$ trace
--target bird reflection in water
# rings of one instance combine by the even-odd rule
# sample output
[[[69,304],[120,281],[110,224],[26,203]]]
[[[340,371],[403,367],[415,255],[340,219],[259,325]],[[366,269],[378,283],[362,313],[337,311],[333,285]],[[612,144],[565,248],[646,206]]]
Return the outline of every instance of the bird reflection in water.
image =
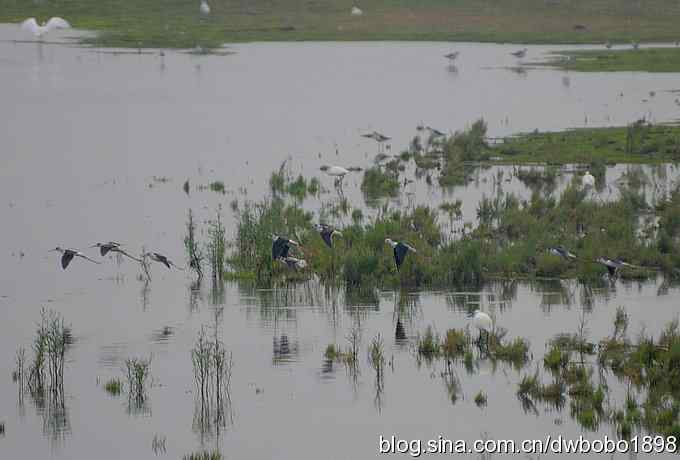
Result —
[[[299,353],[297,342],[290,343],[288,336],[283,333],[280,337],[274,336],[273,339],[273,357],[272,361],[274,365],[282,364],[296,361]]]

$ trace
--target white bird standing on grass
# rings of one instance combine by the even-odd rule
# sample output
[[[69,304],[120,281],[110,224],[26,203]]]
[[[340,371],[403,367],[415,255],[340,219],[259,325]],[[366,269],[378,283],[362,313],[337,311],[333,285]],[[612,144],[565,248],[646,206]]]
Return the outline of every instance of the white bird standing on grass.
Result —
[[[591,175],[589,171],[588,172],[587,170],[582,179],[582,184],[584,188],[594,187],[595,183],[595,179],[593,175]]]
[[[359,8],[357,6],[353,6],[351,10],[351,15],[355,16],[359,16],[363,15],[363,11]]]
[[[49,32],[54,29],[66,29],[72,26],[65,20],[59,17],[52,17],[45,23],[40,26],[34,17],[27,19],[21,23],[21,28],[32,33],[35,37],[40,38]]]
[[[201,14],[205,15],[209,15],[211,13],[211,9],[207,1],[208,0],[201,0],[200,7],[199,9]]]

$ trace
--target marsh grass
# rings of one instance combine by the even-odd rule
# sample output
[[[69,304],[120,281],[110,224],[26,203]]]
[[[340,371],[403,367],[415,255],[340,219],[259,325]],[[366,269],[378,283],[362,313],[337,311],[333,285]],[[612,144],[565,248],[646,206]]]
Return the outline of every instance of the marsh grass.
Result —
[[[207,451],[195,452],[184,456],[182,460],[222,460],[222,455],[217,449],[212,451]]]
[[[112,378],[105,383],[104,388],[106,392],[113,396],[117,396],[120,395],[123,389],[123,383],[120,379],[116,378]]]
[[[361,185],[361,189],[367,200],[374,200],[385,197],[396,197],[399,191],[399,171],[394,168],[383,168],[379,166],[374,166],[365,170]]]
[[[193,212],[189,208],[186,226],[186,234],[184,238],[184,245],[188,260],[189,260],[188,266],[197,273],[197,281],[199,285],[203,277],[202,264],[204,259],[204,255],[196,236],[197,227],[193,217]]]
[[[208,186],[208,187],[211,191],[223,194],[227,193],[226,192],[226,190],[224,182],[220,181],[212,181]]]
[[[213,280],[218,280],[221,282],[224,278],[224,274],[226,258],[226,231],[221,219],[221,206],[217,211],[215,220],[209,222],[208,233],[209,240],[206,247],[211,268]]]
[[[680,72],[680,49],[671,47],[657,48],[630,49],[562,51],[555,53],[555,58],[544,64],[579,72],[609,72],[632,71],[657,72]]]
[[[138,407],[142,407],[147,399],[147,389],[151,382],[151,356],[147,359],[139,358],[128,358],[125,362],[125,373],[127,381],[128,397],[131,403],[133,403]]]
[[[422,336],[419,335],[417,341],[417,348],[418,354],[428,359],[432,359],[438,357],[440,354],[441,349],[438,335],[434,331],[433,326],[428,326]]]
[[[474,397],[474,401],[477,406],[481,408],[486,407],[488,402],[487,396],[484,392],[480,390]]]

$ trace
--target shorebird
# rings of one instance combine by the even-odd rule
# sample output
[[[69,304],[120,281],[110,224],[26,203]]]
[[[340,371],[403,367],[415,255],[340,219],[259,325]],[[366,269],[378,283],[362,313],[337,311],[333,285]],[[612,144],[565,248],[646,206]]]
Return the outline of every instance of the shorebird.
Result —
[[[143,257],[148,257],[152,260],[164,264],[169,270],[173,267],[179,270],[185,270],[179,267],[171,261],[165,256],[156,252],[148,252],[144,254],[143,253]]]
[[[54,29],[64,29],[72,27],[67,21],[59,17],[53,17],[41,25],[38,24],[35,18],[32,17],[27,19],[21,23],[21,28],[32,33],[35,37],[40,38],[49,32]]]
[[[528,50],[527,48],[523,48],[523,49],[510,53],[512,55],[518,58],[524,58]]]
[[[60,247],[56,247],[56,248],[50,251],[62,253],[61,262],[62,268],[65,270],[73,259],[75,257],[79,257],[94,263],[99,264],[101,263],[88,257],[76,249],[64,249]]]
[[[326,224],[318,224],[314,227],[319,233],[326,245],[331,249],[333,245],[333,236],[337,235],[341,237],[343,236],[341,232],[337,230]]]
[[[597,257],[596,262],[604,265],[607,269],[610,277],[615,277],[618,273],[619,270],[623,267],[632,267],[632,265],[625,262],[619,258],[615,259],[611,259],[607,257]]]
[[[139,259],[131,255],[121,248],[121,244],[116,242],[109,241],[105,243],[97,243],[91,246],[92,248],[97,247],[100,249],[100,253],[103,258],[107,253],[112,252],[118,253],[128,257],[136,261],[141,263],[141,259]]]
[[[289,257],[280,258],[279,260],[290,268],[295,270],[307,268],[307,264],[305,260],[296,258],[295,257],[287,256]]]
[[[453,51],[455,52],[451,52],[443,56],[452,62],[455,61],[459,54],[459,51]]]
[[[290,250],[290,245],[299,246],[299,243],[293,240],[282,237],[276,235],[272,235],[272,260],[283,259],[287,258]]]
[[[562,246],[558,246],[554,247],[549,247],[548,252],[552,255],[568,260],[572,260],[577,258],[577,256]]]
[[[441,137],[445,136],[445,133],[438,130],[427,125],[425,129],[429,131],[433,137]]]
[[[478,343],[481,344],[482,334],[483,331],[486,337],[486,341],[488,346],[488,338],[490,333],[493,328],[493,322],[491,317],[486,313],[478,309],[473,316],[473,325],[479,330],[479,336]]]
[[[209,15],[211,11],[211,9],[207,1],[208,0],[201,0],[200,6],[199,9],[200,13],[204,15]]]
[[[587,170],[582,179],[582,184],[584,188],[593,187],[594,187],[595,183],[595,179],[593,175],[591,175],[589,171],[588,172]]]
[[[408,252],[417,252],[415,248],[406,243],[402,242],[395,242],[389,238],[385,239],[385,243],[391,246],[393,250],[393,253],[397,271],[399,271],[401,266],[403,263]]]
[[[349,170],[343,167],[335,165],[330,166],[322,166],[320,169],[328,175],[335,178],[335,182],[334,183],[336,187],[341,187],[344,176],[350,172]]]

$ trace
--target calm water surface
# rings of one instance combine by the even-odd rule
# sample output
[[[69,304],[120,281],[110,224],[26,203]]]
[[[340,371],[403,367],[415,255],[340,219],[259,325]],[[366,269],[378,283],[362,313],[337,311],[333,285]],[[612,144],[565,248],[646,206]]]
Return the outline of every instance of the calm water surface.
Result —
[[[625,306],[631,317],[630,331],[658,333],[666,322],[677,317],[678,290],[655,284],[621,284],[589,294],[574,283],[492,285],[479,292],[380,293],[375,299],[361,302],[311,285],[290,291],[253,291],[232,283],[216,294],[208,284],[195,293],[186,274],[154,267],[154,280],[145,288],[133,263],[109,261],[98,267],[79,260],[63,272],[49,250],[57,245],[82,247],[108,239],[123,241],[136,251],[143,245],[183,262],[184,221],[190,208],[204,221],[222,204],[231,233],[229,201],[262,198],[271,171],[290,156],[293,170],[316,176],[322,163],[369,167],[378,148],[358,134],[375,129],[392,136],[393,152],[406,147],[420,121],[444,131],[461,129],[480,116],[487,120],[491,137],[525,131],[625,124],[642,116],[665,122],[678,117],[672,90],[678,89],[679,76],[638,73],[581,74],[534,68],[519,74],[508,69],[516,64],[512,45],[417,43],[352,43],[238,44],[225,56],[196,56],[184,53],[121,54],[63,44],[13,43],[22,38],[16,26],[0,26],[0,189],[3,229],[0,246],[0,416],[7,433],[0,441],[0,458],[151,458],[153,436],[166,436],[166,458],[178,458],[194,450],[218,446],[228,458],[376,458],[379,434],[416,438],[541,438],[548,434],[576,437],[583,432],[568,413],[541,406],[527,414],[515,396],[518,380],[541,360],[547,341],[559,332],[575,332],[585,316],[592,341],[610,334],[616,306]],[[461,387],[453,404],[439,363],[419,363],[414,352],[414,339],[430,325],[440,332],[468,324],[470,314],[481,303],[512,336],[529,338],[535,361],[521,372],[480,359],[475,373],[456,368]],[[59,311],[74,330],[75,342],[68,354],[62,412],[38,408],[27,396],[20,406],[10,375],[17,346],[29,347],[42,305]],[[233,354],[232,411],[225,428],[202,430],[195,423],[194,385],[189,351],[201,326],[212,324],[220,311],[219,334]],[[507,166],[478,172],[473,183],[443,193],[418,180],[411,191],[415,203],[462,198],[465,220],[472,220],[480,196],[497,193],[492,180],[503,169],[505,191],[529,194]],[[145,410],[131,412],[125,397],[112,398],[101,388],[107,379],[121,376],[125,358],[151,356],[154,381]],[[360,374],[354,381],[342,366],[325,364],[322,353],[330,342],[343,345],[352,326],[361,328]],[[376,396],[374,373],[366,359],[367,344],[379,332],[384,337],[388,362],[383,393]],[[662,175],[648,167],[650,200],[674,184],[677,168],[667,164]],[[348,178],[345,193],[354,207],[363,207],[358,174]],[[601,197],[616,196],[616,181],[627,167],[610,168]],[[228,189],[226,196],[195,189],[214,180],[223,180]],[[462,51],[455,70],[448,67],[442,55],[454,48]],[[528,48],[532,61],[559,47],[537,46]],[[480,410],[472,400],[480,389],[489,395],[489,406]],[[394,338],[397,320],[405,326],[406,341]],[[589,438],[611,434],[612,428],[603,423]],[[558,189],[567,185],[572,174],[565,168]],[[193,186],[189,197],[180,188],[187,177]],[[609,375],[614,396],[623,391]],[[318,212],[318,199],[305,204]]]

